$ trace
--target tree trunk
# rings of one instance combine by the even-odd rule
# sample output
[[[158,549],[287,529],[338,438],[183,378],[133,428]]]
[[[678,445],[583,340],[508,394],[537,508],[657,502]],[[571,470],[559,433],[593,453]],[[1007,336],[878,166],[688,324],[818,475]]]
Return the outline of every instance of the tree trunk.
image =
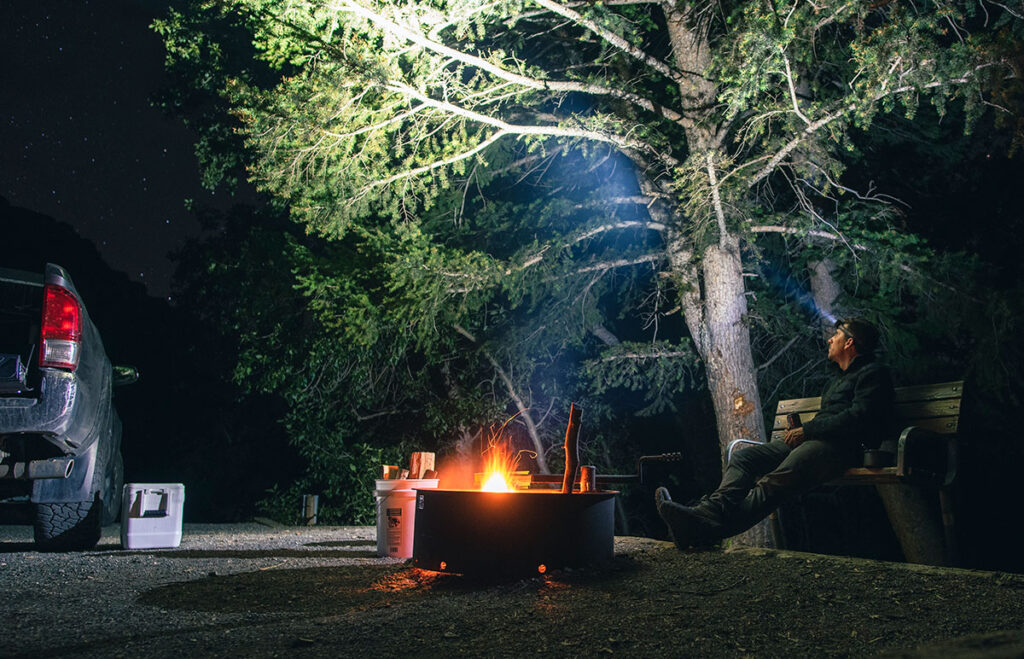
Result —
[[[667,235],[669,263],[680,292],[680,302],[691,336],[704,364],[717,424],[720,456],[724,465],[727,444],[738,437],[765,442],[765,433],[749,331],[746,321],[747,308],[739,238],[729,230],[727,218],[718,197],[714,154],[722,149],[714,112],[718,90],[715,82],[701,75],[711,64],[711,49],[700,21],[690,21],[693,5],[681,3],[662,3],[676,70],[681,72],[678,82],[683,105],[689,109],[681,123],[686,134],[688,155],[707,160],[710,187],[713,192],[719,230],[718,240],[704,249],[697,269],[694,259],[694,245],[675,228]],[[767,538],[766,525],[759,525],[738,539],[741,544],[764,545]],[[640,174],[642,190],[646,193],[658,185]],[[666,224],[671,227],[682,227],[686,220],[670,213],[676,221]],[[665,213],[660,203],[650,206],[654,213]]]
[[[704,362],[717,421],[720,452],[724,460],[726,447],[732,439],[743,438],[764,441],[765,436],[749,332],[746,322],[747,307],[738,237],[729,230],[724,210],[719,202],[713,153],[721,149],[714,117],[718,89],[716,83],[700,74],[710,67],[712,50],[707,40],[706,27],[699,21],[691,20],[692,5],[680,3],[665,3],[666,24],[673,51],[673,61],[681,73],[678,83],[684,106],[690,108],[683,121],[690,156],[707,157],[710,186],[713,191],[719,227],[719,240],[705,249],[701,259],[703,291],[694,279],[695,272],[690,261],[693,249],[678,240],[668,246],[674,278],[681,283],[681,302],[691,334]]]
[[[766,437],[746,316],[747,310],[738,238],[727,235],[723,240],[707,249],[704,254],[705,303],[707,331],[705,365],[717,422],[720,453],[725,464],[727,444],[735,439],[743,438],[764,442]],[[773,546],[769,524],[766,520],[732,539],[734,543],[747,546]]]
[[[706,329],[705,360],[709,388],[714,406],[719,434],[719,442],[724,462],[726,446],[734,439],[743,438],[764,442],[766,437],[761,411],[761,404],[756,382],[756,375],[746,318],[747,309],[738,239],[728,235],[724,240],[707,248],[704,254],[703,269],[705,288]]]
[[[813,300],[820,319],[823,332],[828,336],[832,334],[835,317],[834,304],[841,291],[840,287],[834,277],[834,265],[831,259],[826,258],[808,264],[810,275],[810,283]]]

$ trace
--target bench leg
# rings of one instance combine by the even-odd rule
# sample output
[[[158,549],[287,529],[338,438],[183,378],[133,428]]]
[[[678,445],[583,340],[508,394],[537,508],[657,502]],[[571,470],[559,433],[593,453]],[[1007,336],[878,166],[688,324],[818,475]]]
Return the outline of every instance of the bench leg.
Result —
[[[769,520],[773,543],[776,549],[787,549],[782,525],[780,518],[779,510],[777,509],[769,513]]]
[[[945,539],[945,557],[948,566],[955,566],[959,564],[959,560],[958,545],[956,535],[954,509],[952,492],[952,488],[948,487],[944,487],[939,489],[939,496]]]
[[[905,558],[907,562],[932,565],[946,565],[947,555],[942,529],[933,516],[933,504],[930,505],[922,488],[907,484],[880,484],[875,486],[883,502],[892,528],[899,542]]]

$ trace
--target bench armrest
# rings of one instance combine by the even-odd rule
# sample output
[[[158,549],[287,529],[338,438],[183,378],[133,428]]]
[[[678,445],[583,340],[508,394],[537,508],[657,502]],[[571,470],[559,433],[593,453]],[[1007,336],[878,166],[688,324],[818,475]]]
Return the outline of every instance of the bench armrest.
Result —
[[[731,441],[728,445],[727,450],[726,463],[728,464],[731,460],[734,452],[744,446],[749,445],[759,445],[761,442],[744,438],[740,438]]]
[[[959,460],[959,452],[957,436],[937,433],[916,426],[912,426],[903,430],[898,440],[897,461],[897,473],[908,481],[916,484],[946,487],[952,484],[957,475]]]

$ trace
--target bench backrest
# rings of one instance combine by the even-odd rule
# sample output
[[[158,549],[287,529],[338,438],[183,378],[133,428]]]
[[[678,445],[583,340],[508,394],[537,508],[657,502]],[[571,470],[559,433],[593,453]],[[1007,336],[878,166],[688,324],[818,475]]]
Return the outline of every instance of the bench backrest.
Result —
[[[895,415],[901,427],[917,426],[942,434],[956,433],[958,429],[963,388],[963,380],[942,383],[895,388]],[[820,397],[779,400],[772,431],[772,439],[781,439],[787,426],[786,417],[792,413],[799,413],[802,421],[811,420],[820,409]]]

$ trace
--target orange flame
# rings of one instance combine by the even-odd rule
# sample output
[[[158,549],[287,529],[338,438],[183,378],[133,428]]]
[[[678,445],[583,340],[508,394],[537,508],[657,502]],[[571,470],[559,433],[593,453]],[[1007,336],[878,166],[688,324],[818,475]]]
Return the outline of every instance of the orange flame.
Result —
[[[491,472],[481,487],[481,491],[490,492],[509,492],[513,490],[508,484],[506,477],[502,473],[496,472]]]
[[[511,484],[513,480],[512,475],[518,462],[518,456],[511,456],[505,444],[492,443],[485,451],[484,477],[480,490],[490,492],[513,492]]]

